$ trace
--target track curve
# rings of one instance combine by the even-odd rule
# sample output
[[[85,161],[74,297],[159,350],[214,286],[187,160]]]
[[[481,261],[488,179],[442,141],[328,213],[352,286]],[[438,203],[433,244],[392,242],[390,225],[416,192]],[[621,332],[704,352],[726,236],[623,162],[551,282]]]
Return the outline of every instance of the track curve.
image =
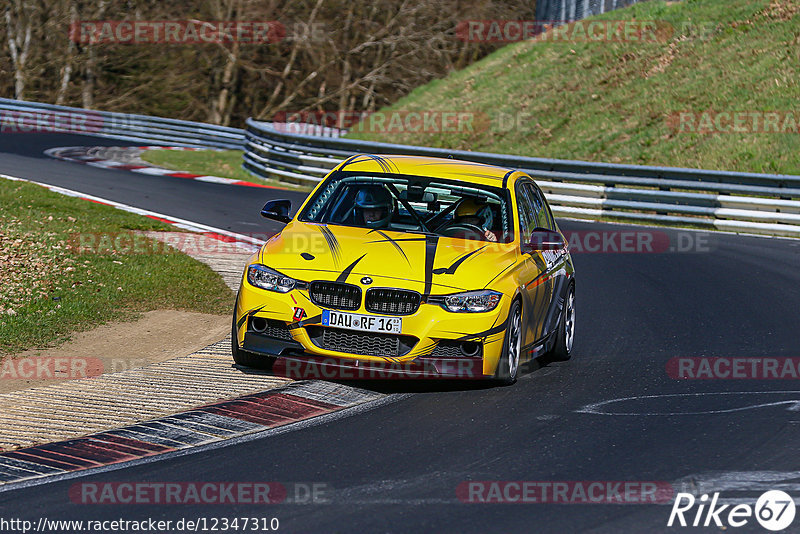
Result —
[[[502,388],[470,384],[363,383],[359,386],[408,395],[364,413],[219,449],[83,477],[80,482],[272,481],[325,483],[328,491],[326,504],[260,506],[153,505],[75,506],[67,494],[74,481],[63,481],[0,493],[1,515],[26,518],[111,519],[259,516],[280,518],[281,531],[294,532],[667,532],[668,506],[651,505],[464,504],[455,496],[458,485],[468,480],[545,481],[665,481],[672,484],[721,472],[796,472],[800,413],[780,404],[726,412],[734,395],[698,395],[712,413],[659,416],[602,414],[581,412],[586,406],[621,398],[692,393],[748,392],[753,405],[800,400],[797,380],[673,380],[665,369],[670,358],[698,356],[751,357],[796,357],[800,327],[800,241],[715,234],[709,251],[654,254],[574,253],[577,277],[577,332],[574,358],[528,370],[515,386]],[[297,202],[303,194],[195,182],[80,166],[48,159],[41,154],[46,147],[72,145],[117,145],[121,142],[61,135],[20,135],[0,137],[0,171],[238,232],[263,232],[267,228],[258,213],[265,200],[280,195]],[[568,231],[619,231],[626,226],[563,221],[561,226]],[[675,243],[683,230],[659,229]]]

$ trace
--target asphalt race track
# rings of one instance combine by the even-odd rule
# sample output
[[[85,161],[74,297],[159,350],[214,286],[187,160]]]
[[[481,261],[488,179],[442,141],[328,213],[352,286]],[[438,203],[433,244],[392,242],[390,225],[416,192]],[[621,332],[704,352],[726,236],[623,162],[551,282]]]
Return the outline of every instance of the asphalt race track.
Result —
[[[569,362],[534,364],[513,387],[489,387],[467,383],[361,382],[359,386],[397,394],[394,401],[361,413],[218,449],[53,483],[0,492],[1,515],[32,519],[167,519],[247,516],[278,517],[282,532],[669,532],[689,530],[666,526],[671,505],[619,504],[464,503],[455,490],[464,481],[664,481],[679,489],[680,482],[711,480],[708,491],[723,491],[722,480],[749,478],[756,483],[765,471],[799,478],[800,413],[789,401],[800,401],[798,380],[675,380],[667,372],[667,362],[673,357],[797,357],[800,326],[800,241],[660,229],[674,243],[703,236],[708,241],[688,252],[640,253],[573,253],[577,278],[577,332],[575,354]],[[54,146],[125,145],[118,141],[76,136],[19,134],[0,136],[0,172],[48,183],[232,231],[249,233],[276,230],[258,215],[265,199],[280,197],[301,200],[297,193],[216,184],[87,167],[45,158],[41,150]],[[234,481],[326,484],[326,503],[269,505],[76,505],[67,494],[75,482],[127,482]],[[564,231],[618,232],[642,227],[561,221]],[[730,495],[750,499],[764,491],[744,486]],[[740,531],[764,531],[753,521]],[[630,399],[594,407],[589,406],[620,398]]]

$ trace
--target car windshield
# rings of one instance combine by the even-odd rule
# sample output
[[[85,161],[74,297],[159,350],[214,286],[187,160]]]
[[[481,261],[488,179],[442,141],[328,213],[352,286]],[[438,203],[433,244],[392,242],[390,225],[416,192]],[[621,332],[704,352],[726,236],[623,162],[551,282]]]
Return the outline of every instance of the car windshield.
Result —
[[[502,189],[427,177],[337,172],[332,174],[308,203],[299,217],[300,221],[394,231],[429,233],[449,237],[501,242],[513,242],[513,229],[508,192]]]

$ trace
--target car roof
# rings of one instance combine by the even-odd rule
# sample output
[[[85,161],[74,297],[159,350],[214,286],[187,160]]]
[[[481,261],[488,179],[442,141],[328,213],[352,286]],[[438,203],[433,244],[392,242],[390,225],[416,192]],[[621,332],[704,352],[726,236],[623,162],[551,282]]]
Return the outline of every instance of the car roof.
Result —
[[[486,164],[453,159],[406,155],[386,155],[360,154],[351,157],[340,165],[339,170],[350,172],[356,172],[387,173],[437,178],[496,187],[503,187],[506,178],[519,171]]]

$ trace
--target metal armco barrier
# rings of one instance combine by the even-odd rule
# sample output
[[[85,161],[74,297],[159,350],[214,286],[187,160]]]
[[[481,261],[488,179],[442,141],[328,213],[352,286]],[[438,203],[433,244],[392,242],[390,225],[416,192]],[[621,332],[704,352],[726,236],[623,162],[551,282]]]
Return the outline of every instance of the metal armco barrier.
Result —
[[[242,149],[244,144],[244,130],[203,123],[140,115],[100,111],[0,98],[0,133],[72,133],[154,144],[168,144],[173,146],[208,147],[234,149]]]
[[[538,0],[536,4],[536,19],[539,21],[553,21],[564,22],[578,20],[634,4],[641,0]]]
[[[258,122],[248,119],[243,167],[256,175],[296,183],[312,185],[320,181],[329,170],[346,158],[356,153],[403,154],[453,158],[523,170],[534,178],[546,194],[556,216],[601,220],[613,220],[718,229],[728,231],[794,237],[800,237],[800,176],[733,172],[667,167],[625,165],[539,158],[402,145],[295,133],[285,126]]]

